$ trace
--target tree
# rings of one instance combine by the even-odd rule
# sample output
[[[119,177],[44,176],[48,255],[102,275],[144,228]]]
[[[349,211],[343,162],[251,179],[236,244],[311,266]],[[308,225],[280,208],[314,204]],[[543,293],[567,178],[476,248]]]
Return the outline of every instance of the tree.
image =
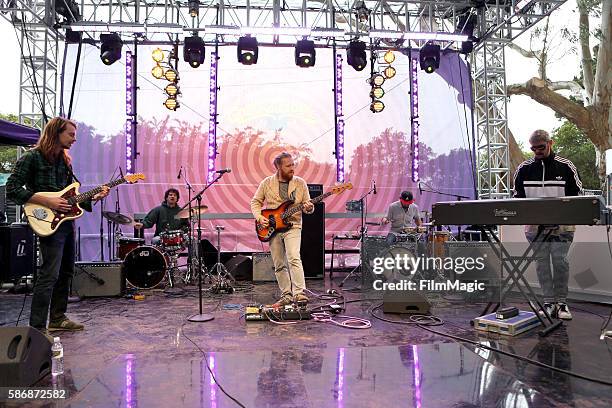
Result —
[[[561,126],[553,131],[552,138],[554,142],[554,149],[556,153],[572,161],[578,170],[583,184],[583,188],[590,189],[600,189],[595,158],[596,157],[595,146],[575,124],[566,120]]]
[[[612,91],[612,77],[609,73],[612,60],[612,0],[577,0],[579,15],[579,27],[578,34],[574,39],[578,43],[581,56],[582,81],[578,78],[568,81],[552,81],[547,77],[546,66],[554,60],[551,55],[554,45],[550,33],[550,26],[547,18],[545,28],[533,33],[538,39],[539,49],[525,50],[514,44],[509,46],[528,58],[535,58],[539,64],[538,77],[534,77],[523,84],[515,84],[507,86],[507,95],[526,95],[541,104],[551,108],[558,114],[570,122],[594,145],[599,184],[603,185],[606,176],[605,161],[605,150],[612,148],[612,118],[610,110]],[[589,14],[598,12],[601,4],[601,29],[593,36],[599,39],[599,44],[593,48],[597,58],[593,58],[590,45],[592,35],[589,24]],[[564,28],[562,32],[564,38],[572,41],[572,33]],[[570,90],[574,96],[565,96],[557,91]]]

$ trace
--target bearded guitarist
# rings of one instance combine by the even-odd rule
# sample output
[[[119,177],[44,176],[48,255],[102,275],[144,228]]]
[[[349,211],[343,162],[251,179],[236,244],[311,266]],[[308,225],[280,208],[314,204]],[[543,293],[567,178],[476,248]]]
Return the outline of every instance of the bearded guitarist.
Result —
[[[33,149],[25,153],[16,163],[13,172],[7,180],[6,188],[7,198],[21,205],[28,203],[41,205],[63,213],[70,211],[72,207],[67,200],[61,197],[49,197],[39,193],[46,192],[60,191],[73,182],[74,176],[68,151],[76,141],[76,123],[67,119],[56,117],[47,123],[37,144]],[[70,282],[74,272],[75,248],[74,221],[66,221],[59,226],[54,234],[40,238],[40,249],[42,264],[34,286],[30,316],[30,325],[46,334],[47,324],[47,316],[50,310],[48,331],[60,330],[67,331],[83,330],[84,326],[67,318],[66,314]],[[108,196],[109,186],[103,186],[100,192],[93,196],[94,202]],[[80,204],[83,209],[91,212],[91,201]]]
[[[270,239],[270,251],[274,265],[276,278],[281,292],[281,298],[272,307],[281,307],[294,302],[304,306],[308,301],[308,297],[304,294],[305,286],[304,272],[300,255],[301,233],[301,212],[295,212],[287,221],[292,224],[290,228],[282,232],[276,232]],[[303,213],[312,214],[314,209],[306,182],[300,177],[294,176],[295,164],[291,154],[282,151],[273,161],[276,173],[266,178],[260,183],[256,192],[250,203],[252,213],[258,223],[264,227],[269,227],[269,220],[262,215],[264,200],[268,207],[274,208],[291,199],[296,205],[303,204]]]

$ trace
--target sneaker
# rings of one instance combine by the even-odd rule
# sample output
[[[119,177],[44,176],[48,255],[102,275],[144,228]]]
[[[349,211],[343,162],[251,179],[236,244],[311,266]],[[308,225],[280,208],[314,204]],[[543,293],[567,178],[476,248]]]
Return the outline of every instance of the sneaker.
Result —
[[[276,308],[274,309],[280,308],[293,303],[293,299],[292,299],[291,295],[285,294],[275,303],[272,306],[272,308]]]
[[[572,319],[572,315],[567,304],[562,302],[558,302],[560,303],[557,303],[557,308],[558,312],[557,312],[559,320],[560,319],[566,320],[570,320]]]
[[[294,298],[295,302],[299,304],[304,304],[304,305],[308,303],[309,299],[308,297],[301,293],[294,296]]]
[[[66,319],[62,320],[58,322],[49,322],[48,331],[78,331],[84,329],[84,325],[70,320],[66,318]]]
[[[557,309],[555,303],[545,302],[543,306],[546,311],[551,318],[557,318]],[[540,316],[545,317],[545,313],[541,310],[539,312]]]

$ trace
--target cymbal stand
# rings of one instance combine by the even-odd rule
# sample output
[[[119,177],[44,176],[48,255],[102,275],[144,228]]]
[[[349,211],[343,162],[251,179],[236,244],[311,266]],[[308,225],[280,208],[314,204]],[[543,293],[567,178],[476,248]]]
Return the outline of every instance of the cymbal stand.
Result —
[[[192,223],[192,197],[191,197],[193,188],[192,187],[188,180],[187,171],[188,170],[184,169],[185,186],[188,192],[188,201],[187,205],[189,210],[188,226],[189,224],[188,235],[188,254],[187,271],[185,276],[183,279],[185,284],[191,283],[191,279],[195,276],[197,270],[198,275],[201,271],[199,264],[194,265],[198,259],[194,257],[193,234],[193,227],[196,223]],[[199,223],[199,216],[198,221]]]
[[[221,257],[221,252],[220,237],[221,231],[225,229],[223,226],[216,225],[215,228],[217,232],[217,263],[209,269],[209,273],[212,273],[213,277],[214,283],[211,289],[212,293],[220,293],[222,292],[231,294],[234,290],[228,280],[235,281],[235,279],[229,273],[225,267],[221,262],[220,255]]]

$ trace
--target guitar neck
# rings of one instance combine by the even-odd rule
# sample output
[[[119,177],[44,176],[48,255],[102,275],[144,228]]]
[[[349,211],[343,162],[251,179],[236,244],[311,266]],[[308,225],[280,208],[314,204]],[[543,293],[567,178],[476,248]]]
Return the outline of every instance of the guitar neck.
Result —
[[[292,207],[287,210],[283,213],[283,218],[287,218],[298,212],[303,210],[305,202],[298,205]],[[332,194],[332,192],[327,192],[308,201],[306,202],[309,202],[313,204],[315,204],[323,200]]]
[[[83,202],[92,198],[97,194],[102,191],[104,186],[111,188],[124,183],[127,182],[124,177],[122,177],[115,180],[105,184],[99,186],[93,189],[88,191],[71,197],[66,200],[72,205]]]

